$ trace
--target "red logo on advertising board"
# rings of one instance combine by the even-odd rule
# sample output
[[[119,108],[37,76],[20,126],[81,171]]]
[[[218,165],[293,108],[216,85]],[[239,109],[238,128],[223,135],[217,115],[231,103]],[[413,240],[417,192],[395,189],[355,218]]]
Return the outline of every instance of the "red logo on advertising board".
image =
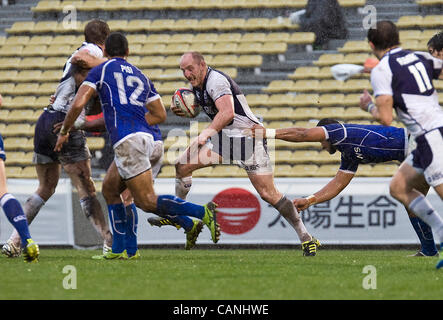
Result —
[[[250,231],[258,222],[260,217],[261,207],[259,202],[256,196],[247,190],[240,188],[229,188],[218,193],[213,200],[218,206],[217,221],[220,225],[222,232],[230,234],[241,234]]]

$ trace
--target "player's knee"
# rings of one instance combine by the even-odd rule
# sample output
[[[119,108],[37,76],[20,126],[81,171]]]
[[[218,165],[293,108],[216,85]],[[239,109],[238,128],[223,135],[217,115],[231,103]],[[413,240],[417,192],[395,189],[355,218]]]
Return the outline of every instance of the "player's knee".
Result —
[[[261,198],[261,199],[270,204],[272,204],[276,202],[275,199],[275,197],[272,192],[267,191],[269,190],[263,189],[265,190],[259,190],[258,192]],[[278,199],[277,200],[278,202]]]
[[[154,194],[148,194],[149,195],[145,195],[143,198],[139,199],[134,198],[134,202],[137,207],[146,212],[154,212],[156,211],[157,203],[157,196]]]
[[[401,199],[403,194],[405,194],[405,189],[403,183],[398,183],[400,182],[395,179],[393,179],[390,183],[389,187],[390,195],[394,198],[398,200]]]

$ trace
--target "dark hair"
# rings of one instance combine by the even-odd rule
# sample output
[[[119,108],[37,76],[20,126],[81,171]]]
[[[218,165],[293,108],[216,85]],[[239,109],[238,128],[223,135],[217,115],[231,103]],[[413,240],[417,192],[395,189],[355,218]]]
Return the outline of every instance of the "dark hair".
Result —
[[[339,124],[340,122],[334,119],[330,118],[324,118],[320,120],[317,124],[317,126],[322,126],[330,124]]]
[[[105,43],[105,48],[106,54],[110,57],[123,57],[127,55],[128,51],[128,42],[126,37],[122,33],[116,32],[112,32],[106,40]]]
[[[384,20],[386,21],[381,21],[377,22],[375,29],[371,28],[368,31],[367,37],[370,42],[372,42],[377,50],[384,50],[400,44],[399,39],[399,33],[397,27],[392,21],[388,21]]]
[[[431,38],[428,42],[427,45],[428,47],[439,52],[443,50],[443,31],[440,31],[432,37]]]
[[[98,19],[94,19],[87,23],[87,24],[84,29],[84,33],[85,39],[86,42],[91,43],[103,45],[104,44],[106,39],[109,35],[110,33],[110,29],[108,25],[105,21]]]

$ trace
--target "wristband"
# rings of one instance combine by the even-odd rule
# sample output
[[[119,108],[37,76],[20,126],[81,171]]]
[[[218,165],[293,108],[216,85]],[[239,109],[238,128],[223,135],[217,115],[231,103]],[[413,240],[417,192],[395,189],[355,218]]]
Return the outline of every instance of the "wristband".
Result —
[[[275,139],[276,133],[276,129],[266,129],[265,134],[266,138],[271,139]]]
[[[315,195],[311,195],[305,198],[308,201],[309,205],[315,204],[317,200]]]
[[[376,106],[373,102],[370,102],[367,106],[367,111],[368,113],[372,113],[372,109],[377,107]]]
[[[69,131],[64,128],[66,127],[62,126],[60,130],[60,134],[61,136],[65,136],[69,134]]]

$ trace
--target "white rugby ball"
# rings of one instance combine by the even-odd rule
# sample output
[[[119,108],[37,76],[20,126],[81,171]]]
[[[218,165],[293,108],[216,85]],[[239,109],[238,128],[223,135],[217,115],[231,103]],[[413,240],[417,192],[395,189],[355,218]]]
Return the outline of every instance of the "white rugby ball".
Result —
[[[196,117],[200,111],[200,107],[197,102],[196,97],[192,90],[185,88],[178,88],[174,93],[172,100],[172,104],[171,109],[176,115],[192,118]],[[182,114],[178,114],[178,112]]]

